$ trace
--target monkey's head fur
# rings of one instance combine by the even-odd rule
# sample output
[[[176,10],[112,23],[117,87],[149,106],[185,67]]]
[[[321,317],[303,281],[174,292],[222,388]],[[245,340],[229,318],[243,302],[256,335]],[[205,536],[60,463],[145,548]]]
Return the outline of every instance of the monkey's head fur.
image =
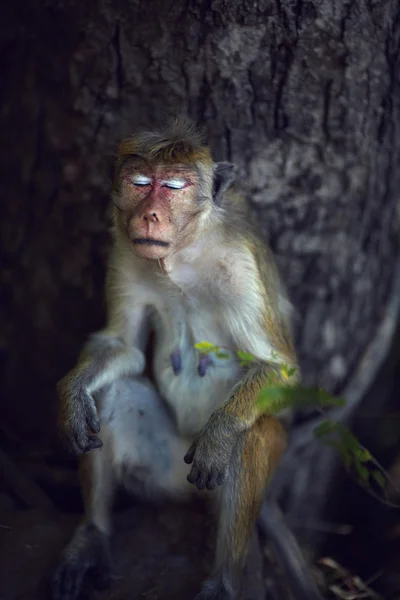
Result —
[[[140,133],[121,142],[118,148],[113,194],[115,224],[117,231],[129,239],[134,253],[145,259],[163,259],[190,242],[194,235],[199,235],[202,229],[202,222],[206,223],[217,212],[222,195],[234,179],[234,165],[230,163],[215,163],[209,149],[203,144],[201,134],[188,120],[177,119],[164,130]]]

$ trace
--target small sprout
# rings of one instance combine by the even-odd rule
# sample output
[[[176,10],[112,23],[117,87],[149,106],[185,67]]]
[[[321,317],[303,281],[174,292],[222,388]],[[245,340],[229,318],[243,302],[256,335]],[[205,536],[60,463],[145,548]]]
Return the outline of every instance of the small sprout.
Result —
[[[256,360],[254,356],[254,355],[251,354],[246,352],[240,351],[236,351],[237,356],[242,360],[251,362],[255,362]]]
[[[238,350],[236,352],[237,357],[240,359],[240,366],[243,367],[248,367],[252,365],[253,363],[257,361],[257,360],[253,354]]]
[[[218,350],[216,353],[216,358],[223,359],[229,359],[230,355],[228,353],[224,352]]]
[[[281,365],[280,366],[280,371],[282,375],[285,380],[289,380],[294,374],[296,372],[296,368],[292,367],[288,367],[287,365],[283,364]]]
[[[212,344],[206,341],[202,341],[202,342],[197,343],[193,346],[198,350],[200,350],[203,354],[207,354],[213,352],[219,351],[219,347]]]

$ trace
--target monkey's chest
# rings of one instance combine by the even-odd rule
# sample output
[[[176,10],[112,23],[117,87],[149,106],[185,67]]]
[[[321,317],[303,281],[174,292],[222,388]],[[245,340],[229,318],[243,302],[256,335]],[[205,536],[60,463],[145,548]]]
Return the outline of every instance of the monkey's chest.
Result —
[[[190,436],[196,434],[206,423],[211,413],[227,399],[230,390],[239,378],[241,370],[233,352],[233,343],[216,310],[205,310],[198,302],[185,298],[180,298],[164,310],[164,317],[161,321],[158,330],[155,355],[155,370],[158,388],[174,413],[181,434]],[[224,356],[219,356],[214,352],[206,353],[194,347],[201,342],[208,342],[221,348]]]

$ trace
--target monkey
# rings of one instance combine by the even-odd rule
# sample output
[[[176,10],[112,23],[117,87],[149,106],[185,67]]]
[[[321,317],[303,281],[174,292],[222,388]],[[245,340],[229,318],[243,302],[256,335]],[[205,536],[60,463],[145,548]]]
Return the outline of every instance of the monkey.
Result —
[[[282,378],[280,367],[283,363],[297,369],[291,383],[299,382],[300,372],[291,330],[291,304],[272,253],[252,221],[244,195],[235,189],[236,167],[232,162],[216,162],[197,127],[185,119],[178,119],[159,130],[139,132],[119,142],[111,195],[113,206],[112,243],[106,277],[107,323],[104,329],[89,336],[75,367],[56,384],[60,401],[59,419],[62,433],[70,448],[80,457],[80,474],[85,516],[66,548],[52,580],[53,600],[76,600],[86,575],[95,574],[108,581],[110,569],[109,541],[112,503],[117,484],[151,501],[166,497],[185,501],[195,493],[207,495],[217,509],[218,527],[213,569],[196,596],[196,600],[237,599],[247,548],[268,486],[288,442],[284,419],[266,412],[257,401],[258,394],[271,377]],[[146,375],[145,347],[150,334],[154,333],[153,379]],[[194,346],[203,339],[227,350],[223,359],[215,351],[204,356]],[[242,365],[235,350],[251,353],[257,361],[248,366]]]

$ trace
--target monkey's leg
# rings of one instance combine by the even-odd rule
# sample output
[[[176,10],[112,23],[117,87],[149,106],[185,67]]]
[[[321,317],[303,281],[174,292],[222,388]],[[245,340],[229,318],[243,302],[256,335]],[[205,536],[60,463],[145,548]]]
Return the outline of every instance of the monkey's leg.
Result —
[[[96,588],[108,587],[111,577],[111,563],[109,551],[109,536],[111,507],[113,496],[115,480],[110,462],[111,456],[109,443],[111,437],[102,433],[104,445],[95,451],[82,457],[80,464],[80,477],[85,509],[85,516],[63,553],[61,562],[53,577],[52,586],[52,596],[54,600],[74,600],[78,597],[87,574],[92,575],[92,580]]]
[[[249,543],[254,532],[255,525],[268,483],[286,446],[286,433],[279,421],[273,416],[261,416],[252,429],[242,434],[235,447],[230,464],[228,478],[218,491],[218,501],[219,519],[215,562],[213,576],[205,582],[201,593],[196,596],[196,600],[231,600],[236,598]]]
[[[170,495],[183,498],[192,493],[193,488],[186,479],[188,468],[182,459],[191,441],[179,438],[174,424],[163,402],[152,385],[144,379],[137,379],[126,377],[118,380],[103,389],[97,396],[103,446],[84,456],[81,471],[82,487],[85,505],[85,518],[65,550],[62,563],[54,576],[53,595],[54,600],[75,600],[78,596],[87,573],[107,574],[109,561],[108,543],[111,505],[115,483],[121,482],[134,494],[157,499]]]

